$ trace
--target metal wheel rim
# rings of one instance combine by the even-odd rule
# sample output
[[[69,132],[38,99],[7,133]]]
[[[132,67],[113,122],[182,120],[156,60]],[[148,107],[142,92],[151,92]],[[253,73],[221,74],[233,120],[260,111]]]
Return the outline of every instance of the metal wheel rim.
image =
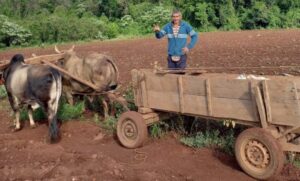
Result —
[[[128,140],[132,141],[136,140],[136,139],[138,136],[138,130],[136,124],[130,119],[126,119],[122,125],[121,129],[122,131],[122,137]]]
[[[253,139],[251,139],[244,143],[243,155],[246,165],[251,169],[256,171],[257,172],[262,172],[269,167],[271,157],[267,147],[261,142],[259,140]]]

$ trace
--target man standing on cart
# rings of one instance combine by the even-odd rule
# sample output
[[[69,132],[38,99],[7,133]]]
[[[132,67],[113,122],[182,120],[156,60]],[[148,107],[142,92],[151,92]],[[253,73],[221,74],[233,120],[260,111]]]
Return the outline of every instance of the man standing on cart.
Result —
[[[162,31],[158,25],[154,25],[154,31],[157,39],[158,38],[159,39],[167,35],[168,39],[168,68],[171,69],[185,69],[186,67],[187,55],[190,50],[194,47],[197,41],[198,37],[198,35],[193,29],[187,22],[182,21],[182,15],[180,11],[175,9],[172,13],[172,22],[169,23],[164,26]],[[189,35],[191,38],[191,40],[188,44],[187,39]]]

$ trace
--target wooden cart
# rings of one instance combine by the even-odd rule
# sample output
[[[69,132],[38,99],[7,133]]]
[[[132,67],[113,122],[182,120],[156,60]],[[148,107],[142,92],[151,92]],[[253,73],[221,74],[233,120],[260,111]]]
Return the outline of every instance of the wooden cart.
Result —
[[[191,75],[187,74],[174,74],[158,72],[148,69],[132,70],[132,78],[134,90],[135,103],[138,107],[138,112],[126,112],[122,114],[118,121],[117,128],[117,135],[122,145],[128,148],[134,148],[142,146],[147,136],[147,126],[152,124],[160,120],[161,113],[178,113],[184,115],[188,115],[209,118],[213,120],[232,120],[239,124],[252,126],[239,135],[236,141],[235,148],[235,155],[238,162],[242,169],[251,176],[260,179],[268,179],[281,172],[285,159],[284,151],[300,152],[300,145],[294,143],[300,134],[300,77],[268,76],[268,80],[257,80],[249,79],[241,80],[237,79],[238,75],[228,74],[210,74],[208,73]]]

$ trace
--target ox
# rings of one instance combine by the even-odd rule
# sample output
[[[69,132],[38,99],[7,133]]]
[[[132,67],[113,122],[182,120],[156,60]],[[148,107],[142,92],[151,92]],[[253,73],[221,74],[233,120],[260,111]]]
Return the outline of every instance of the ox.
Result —
[[[108,56],[102,54],[96,53],[91,53],[83,58],[78,57],[74,49],[74,45],[71,49],[61,52],[55,45],[55,51],[58,53],[64,53],[63,58],[59,60],[60,66],[74,76],[79,77],[85,80],[94,84],[98,88],[95,90],[74,80],[70,77],[66,75],[63,75],[63,91],[65,94],[69,103],[73,105],[73,99],[72,94],[83,94],[104,93],[105,98],[111,101],[115,101],[121,103],[126,110],[128,110],[127,104],[126,100],[122,97],[117,97],[112,91],[116,89],[118,85],[118,81],[119,73],[118,69],[112,58]],[[103,100],[105,119],[108,115],[108,106],[105,100]]]
[[[56,115],[59,103],[62,88],[61,77],[60,73],[56,70],[45,65],[33,65],[25,64],[23,55],[17,53],[11,60],[8,66],[3,73],[3,77],[5,81],[5,87],[8,94],[8,98],[11,106],[15,114],[15,126],[14,130],[17,131],[21,129],[20,120],[20,109],[24,106],[28,106],[28,113],[30,121],[30,126],[35,128],[35,123],[33,119],[33,110],[37,109],[38,107],[42,107],[45,112],[47,113],[49,125],[49,134],[50,142],[57,141],[59,137],[59,129],[57,123],[57,119]]]

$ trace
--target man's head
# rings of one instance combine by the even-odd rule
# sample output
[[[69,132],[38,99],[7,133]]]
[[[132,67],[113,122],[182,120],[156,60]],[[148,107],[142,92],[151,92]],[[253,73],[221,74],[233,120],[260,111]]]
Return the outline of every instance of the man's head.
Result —
[[[182,15],[180,11],[178,10],[173,10],[172,15],[172,22],[175,24],[179,24],[182,18]]]

